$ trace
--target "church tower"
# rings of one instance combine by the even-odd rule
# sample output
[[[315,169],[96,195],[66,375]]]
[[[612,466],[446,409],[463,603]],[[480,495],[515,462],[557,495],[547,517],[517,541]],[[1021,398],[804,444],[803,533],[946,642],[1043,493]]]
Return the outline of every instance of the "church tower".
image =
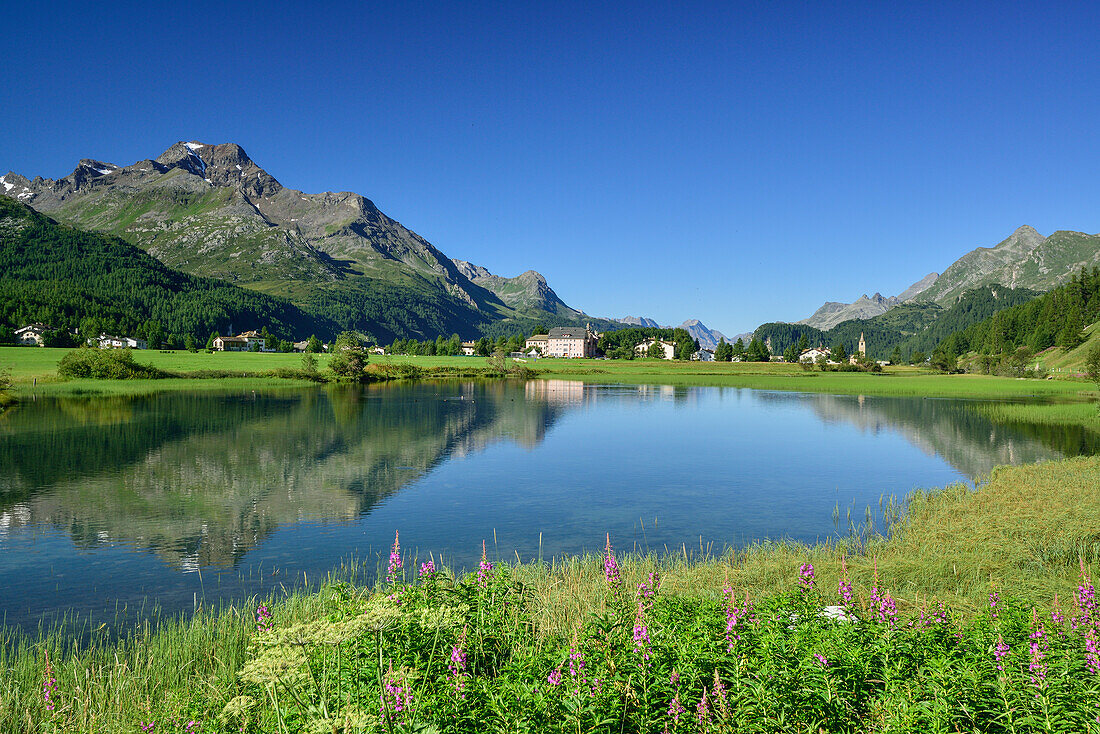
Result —
[[[866,357],[866,343],[863,331],[861,334],[858,345],[858,352],[862,357]]]

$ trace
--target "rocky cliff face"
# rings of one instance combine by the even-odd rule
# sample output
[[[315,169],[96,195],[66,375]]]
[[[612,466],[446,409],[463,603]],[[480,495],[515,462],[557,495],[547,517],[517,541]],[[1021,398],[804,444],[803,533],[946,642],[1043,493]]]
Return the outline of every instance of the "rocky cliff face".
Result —
[[[530,270],[511,278],[495,275],[483,267],[461,260],[453,260],[456,270],[476,285],[485,289],[492,293],[508,306],[520,312],[545,312],[564,317],[583,317],[583,313],[567,306],[549,286],[544,276],[536,271]]]

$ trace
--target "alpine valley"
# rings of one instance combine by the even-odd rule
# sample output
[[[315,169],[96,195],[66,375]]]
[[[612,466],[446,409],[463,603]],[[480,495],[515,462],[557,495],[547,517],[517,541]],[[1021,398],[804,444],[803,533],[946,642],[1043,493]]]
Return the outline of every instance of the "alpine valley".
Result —
[[[540,273],[530,270],[514,278],[501,277],[468,262],[450,259],[426,240],[382,212],[367,198],[351,192],[309,194],[285,187],[250,158],[240,145],[178,142],[158,156],[125,167],[85,158],[69,176],[59,179],[32,178],[10,172],[0,178],[0,192],[66,225],[119,238],[145,251],[176,272],[220,280],[282,300],[316,318],[318,334],[340,328],[360,331],[383,343],[398,338],[459,334],[465,338],[507,330],[590,322],[599,329],[613,326],[608,320],[592,318],[562,302]]]

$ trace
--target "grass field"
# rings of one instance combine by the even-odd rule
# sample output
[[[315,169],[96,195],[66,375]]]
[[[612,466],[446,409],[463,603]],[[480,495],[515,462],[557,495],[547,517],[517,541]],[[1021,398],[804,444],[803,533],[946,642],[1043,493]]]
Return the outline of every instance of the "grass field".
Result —
[[[1084,380],[1031,380],[975,375],[939,375],[911,367],[888,368],[882,374],[805,371],[795,365],[760,363],[713,363],[654,360],[571,360],[545,359],[526,363],[542,378],[577,380],[596,383],[661,384],[696,386],[725,386],[823,393],[995,399],[1042,398],[1056,400],[1085,400],[1095,398],[1095,386]],[[16,393],[25,392],[33,385],[46,392],[96,391],[117,393],[158,389],[195,389],[229,385],[224,377],[210,380],[158,380],[150,384],[126,383],[118,384],[65,382],[56,376],[57,364],[68,350],[18,347],[4,347],[0,349],[0,369],[11,368]],[[301,366],[301,354],[207,353],[136,351],[134,360],[169,371],[183,373],[207,370],[254,372]],[[411,364],[428,369],[475,371],[487,368],[487,358],[473,357],[372,356],[372,365]],[[272,384],[288,384],[287,379],[251,378]],[[330,356],[317,354],[318,368],[324,369]]]

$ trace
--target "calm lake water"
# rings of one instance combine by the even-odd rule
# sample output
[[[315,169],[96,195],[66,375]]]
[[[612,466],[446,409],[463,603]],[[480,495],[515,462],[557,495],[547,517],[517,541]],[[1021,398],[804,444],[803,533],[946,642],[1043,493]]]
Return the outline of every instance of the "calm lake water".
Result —
[[[883,496],[973,479],[998,464],[1030,462],[1098,451],[1094,436],[1072,428],[1002,427],[981,416],[979,402],[780,393],[735,388],[597,385],[551,380],[514,384],[499,382],[391,384],[365,388],[262,392],[167,394],[137,398],[59,398],[28,401],[0,417],[0,613],[8,624],[31,627],[68,609],[95,620],[140,613],[143,603],[174,611],[259,592],[322,575],[345,560],[360,559],[375,568],[399,529],[406,556],[433,554],[456,566],[475,564],[485,539],[491,557],[527,559],[601,549],[607,531],[618,548],[657,551],[708,548],[714,553],[764,538],[820,539],[835,533],[834,507],[851,508],[857,520]]]

